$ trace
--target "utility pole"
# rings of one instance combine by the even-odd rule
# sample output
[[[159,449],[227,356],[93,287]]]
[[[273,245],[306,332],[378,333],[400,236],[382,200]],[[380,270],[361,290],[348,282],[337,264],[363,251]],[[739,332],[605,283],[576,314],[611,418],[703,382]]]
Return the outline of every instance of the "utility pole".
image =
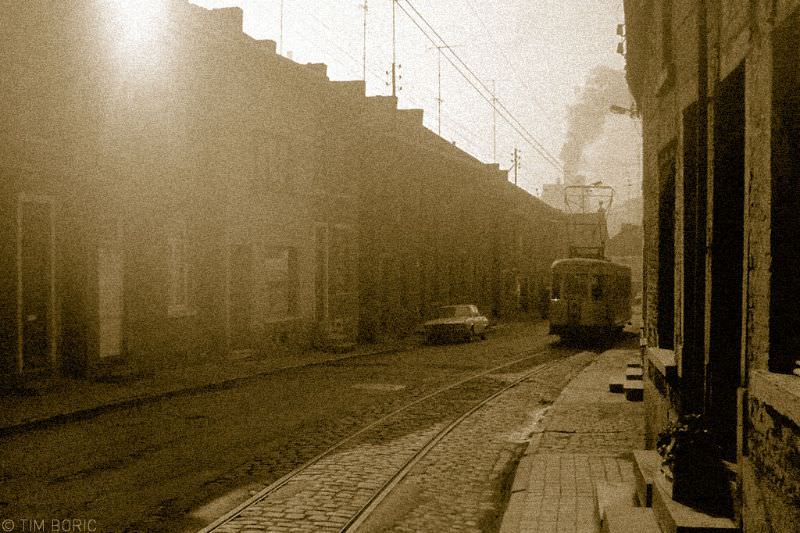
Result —
[[[451,49],[462,45],[436,45],[428,49],[436,49],[438,52],[437,60],[438,94],[437,100],[438,106],[438,135],[441,136],[441,125],[442,105],[443,101],[442,96],[441,73],[441,69],[442,49]]]
[[[364,4],[360,6],[364,13],[363,18],[363,47],[362,70],[362,78],[366,83],[366,66],[367,32],[367,22],[368,4],[368,0],[364,0]]]
[[[396,83],[396,4],[397,0],[392,0],[392,63],[391,72],[392,94],[393,98],[397,96]]]
[[[521,152],[515,147],[512,154],[513,160],[514,180],[514,184],[517,185],[518,181],[518,170],[521,164],[520,159],[521,161]]]
[[[279,38],[278,53],[282,55],[283,51],[283,24],[284,4],[284,0],[281,0],[280,3],[279,26]]]
[[[492,144],[493,162],[497,163],[496,146],[496,104],[497,100],[496,95],[496,85],[495,80],[492,80]]]

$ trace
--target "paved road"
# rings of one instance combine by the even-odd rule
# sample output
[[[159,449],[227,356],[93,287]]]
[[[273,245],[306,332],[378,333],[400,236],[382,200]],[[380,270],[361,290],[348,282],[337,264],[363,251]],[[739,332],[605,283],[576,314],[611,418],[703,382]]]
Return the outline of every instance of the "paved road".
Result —
[[[199,528],[247,497],[371,421],[459,377],[515,359],[523,351],[546,347],[552,339],[546,336],[544,324],[499,333],[485,342],[447,346],[422,347],[401,353],[367,357],[282,371],[231,388],[171,399],[70,424],[0,439],[0,518],[23,519],[95,519],[100,531],[178,531]],[[404,439],[415,439],[432,428],[439,414],[427,412],[425,417],[409,421],[374,445],[378,446]]]

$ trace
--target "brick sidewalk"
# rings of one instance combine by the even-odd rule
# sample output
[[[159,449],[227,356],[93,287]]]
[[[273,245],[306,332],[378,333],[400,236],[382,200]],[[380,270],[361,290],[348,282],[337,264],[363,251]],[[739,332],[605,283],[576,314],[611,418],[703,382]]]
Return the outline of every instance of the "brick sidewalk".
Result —
[[[626,401],[624,395],[607,392],[609,378],[624,376],[626,361],[638,357],[638,350],[609,350],[583,371],[567,386],[539,424],[516,471],[511,497],[501,525],[501,533],[529,532],[534,533],[596,533],[600,526],[595,522],[593,488],[595,481],[633,481],[633,465],[627,454],[632,450],[643,448],[643,403]]]

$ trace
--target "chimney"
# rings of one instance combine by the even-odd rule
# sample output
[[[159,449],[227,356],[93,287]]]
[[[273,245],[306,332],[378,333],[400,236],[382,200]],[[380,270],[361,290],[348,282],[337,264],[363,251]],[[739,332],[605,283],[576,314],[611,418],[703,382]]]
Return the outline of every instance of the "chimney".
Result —
[[[264,39],[262,40],[256,40],[256,47],[263,52],[268,55],[276,55],[276,43],[274,40]]]
[[[345,81],[333,81],[334,86],[339,87],[344,91],[346,91],[350,96],[361,97],[365,96],[365,82],[361,80],[347,80]]]
[[[225,33],[228,33],[235,36],[243,36],[243,10],[238,7],[228,7],[210,10],[217,24],[217,27]]]
[[[307,68],[309,70],[319,77],[327,80],[327,65],[323,63],[309,63],[305,65]]]
[[[400,120],[405,124],[412,126],[422,126],[423,122],[424,112],[422,109],[404,109],[399,111]]]

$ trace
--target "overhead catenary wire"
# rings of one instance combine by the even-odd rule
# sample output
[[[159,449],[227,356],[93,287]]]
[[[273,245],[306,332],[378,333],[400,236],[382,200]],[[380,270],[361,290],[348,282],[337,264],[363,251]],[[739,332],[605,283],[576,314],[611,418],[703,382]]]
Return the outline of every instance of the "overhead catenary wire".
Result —
[[[559,170],[563,172],[560,161],[547,150],[522,124],[491,91],[482,80],[450,47],[444,49],[446,49],[469,73],[472,77],[481,86],[482,92],[451,60],[450,62],[459,72],[479,93],[491,106],[495,105],[482,91],[488,93],[503,110],[526,134],[521,136],[530,144],[551,164]],[[425,24],[430,29],[443,45],[447,45],[446,41],[438,32],[413,5],[409,0],[403,0]],[[415,24],[431,42],[436,43],[427,32],[425,32],[407,10],[403,10]],[[395,0],[401,7],[400,0]]]
[[[471,0],[464,0],[487,34],[497,50],[503,57],[510,68],[517,82],[527,90],[529,96],[536,106],[544,113],[552,118],[552,110],[546,108],[534,94],[533,89],[525,82],[523,78],[519,76],[517,67],[511,60],[508,55],[495,38],[488,26],[478,12]]]
[[[451,48],[444,48],[447,52],[444,57],[487,103],[495,109],[498,113],[520,137],[528,143],[542,158],[546,162],[558,171],[563,174],[563,167],[558,159],[549,152],[525,127],[492,92],[465,62]],[[393,0],[428,40],[435,45],[447,45],[447,43],[436,30],[413,5],[409,0]],[[423,22],[436,37],[436,40],[421,24],[417,18]],[[413,11],[416,17],[404,7],[403,2]],[[465,73],[465,69],[469,74]]]
[[[458,134],[459,142],[469,147],[471,153],[476,154],[481,153],[479,137],[480,135],[450,114],[445,111],[442,112],[443,123],[448,124],[448,129]],[[317,35],[333,46],[342,56],[347,58],[354,66],[362,66],[358,59],[351,53],[337,42],[337,40],[325,34],[335,34],[334,30],[314,13],[309,13],[314,22],[322,29],[327,30]],[[382,83],[384,82],[384,76],[378,69],[368,64],[367,72],[373,79]],[[420,109],[424,108],[424,105],[412,97],[406,96],[403,98]],[[312,38],[312,36],[302,32],[298,32],[308,38]]]

